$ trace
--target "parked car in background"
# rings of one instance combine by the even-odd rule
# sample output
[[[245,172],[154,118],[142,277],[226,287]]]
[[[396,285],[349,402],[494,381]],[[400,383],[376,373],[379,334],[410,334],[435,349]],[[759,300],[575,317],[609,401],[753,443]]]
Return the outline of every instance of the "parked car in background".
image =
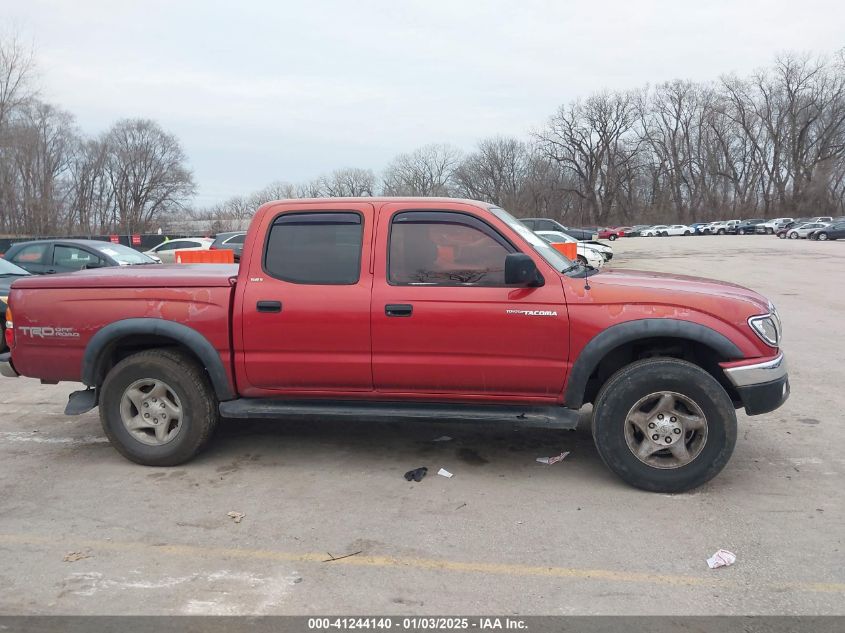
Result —
[[[215,236],[214,242],[210,245],[210,250],[232,250],[236,262],[240,261],[241,256],[246,235],[246,231],[239,231],[237,232],[228,232],[220,233]]]
[[[717,221],[711,224],[711,232],[712,232],[718,235],[723,235],[736,232],[736,227],[740,224],[740,220],[729,220],[727,221]]]
[[[635,225],[631,227],[632,231],[630,235],[631,237],[636,236],[642,236],[642,232],[647,229],[651,228],[654,225]]]
[[[533,231],[543,230],[546,231],[559,231],[569,235],[579,240],[598,240],[598,231],[591,229],[584,229],[568,227],[554,220],[543,218],[523,218],[519,221]]]
[[[702,235],[706,234],[705,231],[706,228],[709,227],[709,223],[698,222],[700,223],[694,223],[689,225],[694,235]]]
[[[80,270],[118,266],[153,264],[158,263],[155,259],[126,246],[98,240],[72,239],[46,239],[13,244],[4,255],[5,259],[33,274],[48,274],[72,272]]]
[[[5,342],[6,312],[9,292],[12,283],[16,280],[30,275],[29,272],[4,259],[0,259],[0,352],[6,351],[7,346]]]
[[[158,257],[162,263],[175,263],[176,259],[175,255],[176,251],[209,250],[214,241],[213,239],[205,238],[177,238],[179,239],[167,240],[145,252],[145,255]]]
[[[812,230],[808,235],[808,239],[822,241],[835,240],[845,238],[845,220],[838,220],[822,228]]]
[[[778,238],[782,239],[786,239],[789,230],[807,222],[806,219],[799,219],[787,223],[776,229],[775,234]]]
[[[761,218],[756,219],[748,219],[744,220],[737,225],[735,230],[736,234],[741,235],[752,234],[756,233],[757,226],[765,222],[765,220]]]
[[[613,257],[612,249],[608,246],[602,245],[598,243],[577,241],[570,236],[558,231],[536,231],[538,235],[551,244],[564,243],[573,243],[577,244],[577,252],[579,260],[595,268],[599,268],[607,261]]]
[[[828,223],[833,221],[833,218],[830,216],[817,216],[813,217],[807,218],[807,221],[810,222]]]
[[[693,229],[686,225],[657,225],[645,230],[641,234],[645,237],[661,236],[661,237],[685,235],[692,235]]]
[[[783,226],[794,221],[794,218],[788,217],[783,218],[778,218],[766,221],[761,223],[756,226],[756,232],[766,234],[774,234]]]
[[[598,229],[598,239],[607,239],[614,242],[617,238],[625,236],[625,232],[624,228],[631,228],[629,227],[607,227]]]
[[[830,226],[830,223],[814,222],[810,222],[808,223],[800,224],[788,230],[786,236],[790,239],[800,239],[807,238],[812,231]]]

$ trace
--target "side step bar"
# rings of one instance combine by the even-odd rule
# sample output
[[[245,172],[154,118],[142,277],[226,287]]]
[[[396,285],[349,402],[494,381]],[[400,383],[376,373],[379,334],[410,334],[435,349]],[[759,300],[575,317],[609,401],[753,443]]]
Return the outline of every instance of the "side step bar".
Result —
[[[219,408],[221,415],[226,418],[278,418],[306,416],[311,417],[365,419],[420,419],[432,421],[469,422],[478,423],[508,423],[525,427],[557,429],[575,429],[579,421],[579,411],[558,406],[481,405],[408,402],[379,402],[306,400],[252,399],[243,398],[220,403]]]

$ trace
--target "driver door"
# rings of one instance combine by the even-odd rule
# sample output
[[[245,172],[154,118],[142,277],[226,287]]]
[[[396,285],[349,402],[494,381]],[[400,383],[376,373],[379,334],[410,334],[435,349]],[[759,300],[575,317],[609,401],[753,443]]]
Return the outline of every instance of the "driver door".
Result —
[[[562,388],[568,357],[568,322],[561,280],[532,249],[523,250],[534,259],[546,280],[542,287],[515,287],[504,285],[504,256],[522,250],[493,225],[476,215],[477,207],[452,203],[444,208],[432,203],[426,209],[408,210],[406,205],[384,205],[378,219],[376,253],[388,253],[387,258],[376,258],[372,302],[373,383],[376,390],[406,397],[449,394],[455,397],[492,396],[543,399],[554,399]]]

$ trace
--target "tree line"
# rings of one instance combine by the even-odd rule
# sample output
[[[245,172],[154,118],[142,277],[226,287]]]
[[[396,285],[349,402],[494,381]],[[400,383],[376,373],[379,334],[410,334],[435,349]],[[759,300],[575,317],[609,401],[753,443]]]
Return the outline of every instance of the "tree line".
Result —
[[[214,231],[241,227],[264,201],[284,198],[391,195],[462,197],[490,201],[519,215],[551,217],[573,225],[593,225],[695,221],[747,217],[845,214],[845,50],[827,58],[788,53],[749,77],[729,75],[708,83],[677,80],[634,90],[603,91],[561,106],[548,120],[524,138],[492,136],[466,152],[448,144],[431,144],[395,156],[381,173],[362,167],[342,168],[305,183],[276,182],[262,190],[201,209],[189,206],[196,186],[179,140],[148,119],[126,119],[92,139],[77,130],[72,115],[40,99],[35,89],[33,54],[15,38],[0,40],[0,233],[25,234],[140,232],[188,218],[207,222]]]

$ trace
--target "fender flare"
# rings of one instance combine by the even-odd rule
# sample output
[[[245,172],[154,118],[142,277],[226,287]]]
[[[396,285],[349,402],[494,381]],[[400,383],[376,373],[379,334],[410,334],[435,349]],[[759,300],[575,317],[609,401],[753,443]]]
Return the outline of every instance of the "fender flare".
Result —
[[[688,321],[665,318],[651,318],[634,320],[614,325],[602,331],[592,338],[583,348],[571,369],[564,396],[564,406],[577,409],[581,407],[589,378],[602,359],[611,351],[623,344],[642,339],[661,337],[681,338],[701,343],[712,349],[725,360],[742,359],[744,355],[737,345],[725,336],[709,327]]]
[[[235,397],[223,362],[214,347],[202,334],[184,324],[157,318],[130,318],[111,323],[98,331],[89,341],[83,355],[81,376],[83,384],[97,388],[102,366],[103,354],[114,342],[125,337],[135,335],[154,335],[167,337],[184,345],[198,357],[207,372],[218,399],[222,401],[231,399]]]

